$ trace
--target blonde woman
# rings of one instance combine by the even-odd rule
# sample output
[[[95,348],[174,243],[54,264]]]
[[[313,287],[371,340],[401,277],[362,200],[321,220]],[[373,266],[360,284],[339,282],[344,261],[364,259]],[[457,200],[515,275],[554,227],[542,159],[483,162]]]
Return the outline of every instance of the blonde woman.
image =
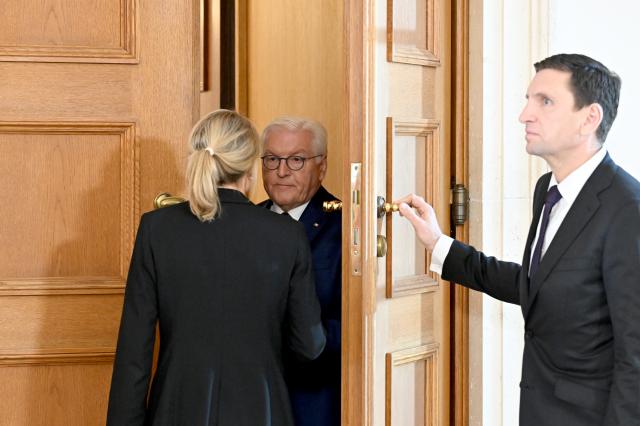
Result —
[[[140,223],[128,276],[111,388],[107,420],[107,425],[188,425],[193,426],[294,425],[282,368],[282,351],[285,345],[304,359],[315,359],[324,349],[325,336],[320,320],[320,310],[314,287],[310,251],[303,226],[295,221],[254,205],[246,197],[251,188],[260,147],[256,130],[247,119],[232,111],[220,110],[211,113],[194,126],[190,138],[191,152],[187,168],[189,202],[144,214]],[[157,370],[150,383],[156,322],[160,332],[160,347]]]

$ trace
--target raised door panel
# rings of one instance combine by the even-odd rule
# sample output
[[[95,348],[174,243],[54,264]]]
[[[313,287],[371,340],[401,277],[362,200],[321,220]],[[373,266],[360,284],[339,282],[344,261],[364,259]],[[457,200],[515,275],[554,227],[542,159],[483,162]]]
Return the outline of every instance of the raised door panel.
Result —
[[[116,62],[129,63],[136,62],[136,14],[137,0],[95,0],[91,2],[72,0],[53,0],[45,2],[34,0],[25,0],[20,2],[14,1],[3,2],[2,9],[3,25],[0,29],[0,59],[16,61],[77,62]]]

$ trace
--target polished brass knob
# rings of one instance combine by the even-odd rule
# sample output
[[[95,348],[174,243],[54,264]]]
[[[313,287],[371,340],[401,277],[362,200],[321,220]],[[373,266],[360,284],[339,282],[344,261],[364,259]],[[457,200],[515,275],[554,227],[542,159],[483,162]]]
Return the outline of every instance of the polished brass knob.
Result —
[[[377,199],[377,212],[378,218],[381,218],[388,214],[399,211],[399,205],[394,203],[389,203],[385,201],[384,197],[378,196]]]
[[[386,237],[381,235],[377,235],[376,248],[377,253],[377,257],[382,257],[386,256],[387,252],[387,242]]]
[[[342,201],[334,200],[330,201],[324,201],[322,207],[324,212],[330,212],[341,211],[342,209]]]
[[[174,196],[168,193],[161,193],[155,197],[154,202],[154,208],[157,209],[181,203],[186,201],[186,199],[180,197]]]

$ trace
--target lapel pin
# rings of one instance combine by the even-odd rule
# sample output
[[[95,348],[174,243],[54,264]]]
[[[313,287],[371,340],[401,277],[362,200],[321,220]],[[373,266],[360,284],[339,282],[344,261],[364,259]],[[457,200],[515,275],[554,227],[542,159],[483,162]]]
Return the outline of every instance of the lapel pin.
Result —
[[[317,228],[318,226],[319,228],[319,224],[317,222],[312,225]]]

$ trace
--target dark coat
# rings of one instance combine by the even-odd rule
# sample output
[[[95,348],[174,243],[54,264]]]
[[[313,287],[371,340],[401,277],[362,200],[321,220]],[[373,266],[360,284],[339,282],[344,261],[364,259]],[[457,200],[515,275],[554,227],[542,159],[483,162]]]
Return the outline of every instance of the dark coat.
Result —
[[[304,225],[311,247],[316,290],[321,306],[322,322],[327,332],[327,345],[321,356],[312,362],[300,362],[291,356],[286,356],[285,372],[292,403],[296,426],[340,426],[341,352],[341,288],[342,284],[341,269],[341,252],[342,242],[341,214],[337,212],[326,213],[321,209],[324,201],[337,200],[324,187],[320,187],[310,201],[300,218],[300,222]],[[271,200],[260,204],[267,208],[272,206]]]
[[[222,214],[212,222],[202,223],[191,213],[186,203],[143,214],[138,232],[128,277],[110,395],[107,424],[114,426],[137,425],[241,426],[272,425],[294,425],[283,370],[283,347],[305,359],[315,359],[324,349],[325,337],[320,320],[320,309],[314,289],[309,246],[303,227],[297,223],[253,205],[239,191],[220,189]],[[160,339],[159,360],[148,403],[145,403],[152,361],[156,321],[159,325]]]
[[[444,263],[443,278],[486,293],[500,300],[521,305],[525,323],[525,335],[520,406],[520,426],[627,426],[640,424],[640,184],[612,161],[607,155],[583,187],[550,245],[530,283],[527,275],[531,251],[551,174],[541,177],[535,189],[533,215],[522,266],[485,256],[471,247],[455,242]]]

